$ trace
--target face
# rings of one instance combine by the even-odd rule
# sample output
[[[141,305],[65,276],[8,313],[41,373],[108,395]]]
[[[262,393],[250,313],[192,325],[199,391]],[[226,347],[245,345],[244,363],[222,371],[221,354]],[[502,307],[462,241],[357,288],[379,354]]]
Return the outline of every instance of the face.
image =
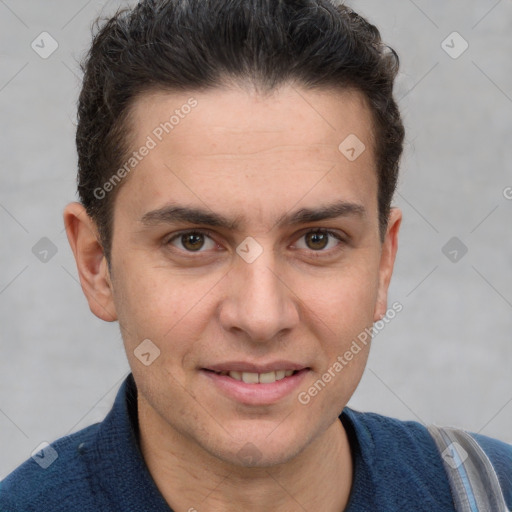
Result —
[[[140,98],[133,109],[133,150],[150,145],[120,188],[115,203],[112,247],[111,302],[109,308],[118,320],[146,419],[158,423],[160,430],[177,433],[198,448],[223,461],[239,465],[251,463],[242,457],[244,450],[258,451],[251,464],[284,463],[304,450],[331,426],[353,393],[364,370],[370,344],[360,344],[360,350],[338,370],[335,364],[350,348],[355,338],[385,313],[387,288],[393,265],[400,214],[394,209],[384,244],[379,237],[376,166],[373,151],[371,116],[362,95],[356,92],[310,91],[286,86],[267,98],[243,89],[220,89],[197,94],[151,93]],[[338,147],[350,135],[354,133],[366,148],[355,160],[360,146]],[[171,130],[165,123],[177,109],[180,113]]]

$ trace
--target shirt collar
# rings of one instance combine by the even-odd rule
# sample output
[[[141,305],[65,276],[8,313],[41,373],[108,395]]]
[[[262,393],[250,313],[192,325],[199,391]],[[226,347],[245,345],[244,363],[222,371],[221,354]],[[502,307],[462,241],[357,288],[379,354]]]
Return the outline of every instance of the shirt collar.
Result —
[[[113,407],[100,425],[94,442],[91,447],[83,446],[82,451],[88,463],[91,477],[95,481],[92,488],[100,488],[112,505],[113,510],[133,511],[148,510],[155,512],[172,512],[157,487],[149,472],[142,455],[138,440],[137,389],[131,372],[123,382],[117,394]]]

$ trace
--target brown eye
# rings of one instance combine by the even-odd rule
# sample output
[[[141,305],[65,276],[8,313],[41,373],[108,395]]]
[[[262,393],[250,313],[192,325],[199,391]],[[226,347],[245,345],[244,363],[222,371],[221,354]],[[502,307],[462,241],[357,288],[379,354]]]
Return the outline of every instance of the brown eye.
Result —
[[[187,252],[204,252],[203,248],[212,249],[215,247],[215,243],[208,235],[208,234],[197,231],[190,231],[186,232],[183,232],[172,237],[167,243]]]
[[[300,240],[304,240],[305,243],[300,243],[296,245],[297,248],[304,249],[308,249],[315,252],[330,252],[330,249],[336,249],[336,247],[342,245],[343,241],[340,235],[332,231],[320,230],[316,229],[308,232],[302,236]]]
[[[316,250],[320,250],[324,249],[327,245],[329,241],[329,236],[327,233],[317,232],[311,232],[306,235],[306,243],[311,249]]]
[[[181,241],[184,247],[188,250],[195,251],[201,248],[204,244],[204,238],[202,234],[192,233],[188,233],[190,234],[185,234],[181,236]]]

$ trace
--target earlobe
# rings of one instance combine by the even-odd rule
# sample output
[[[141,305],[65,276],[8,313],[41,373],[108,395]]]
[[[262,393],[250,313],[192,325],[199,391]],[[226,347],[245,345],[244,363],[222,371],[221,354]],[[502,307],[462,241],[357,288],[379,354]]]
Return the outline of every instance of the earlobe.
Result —
[[[374,313],[374,323],[385,316],[387,308],[387,299],[389,286],[394,266],[396,255],[398,248],[398,235],[402,217],[402,211],[398,208],[392,208],[390,212],[388,225],[386,235],[382,247],[379,271],[379,285],[376,305]]]
[[[88,215],[85,209],[80,203],[75,202],[67,205],[64,211],[63,216],[68,240],[74,255],[82,289],[86,297],[91,311],[99,318],[105,321],[110,322],[117,320],[108,266],[99,238],[95,223]]]

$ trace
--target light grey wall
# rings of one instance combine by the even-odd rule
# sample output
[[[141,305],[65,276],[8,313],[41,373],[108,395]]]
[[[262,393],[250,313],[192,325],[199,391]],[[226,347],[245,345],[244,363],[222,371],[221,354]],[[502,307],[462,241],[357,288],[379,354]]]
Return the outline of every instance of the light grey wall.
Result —
[[[512,387],[510,363],[512,359],[512,188],[512,85],[512,2],[504,0],[360,0],[350,4],[376,24],[401,57],[402,68],[396,89],[407,128],[407,144],[396,203],[405,212],[399,254],[389,300],[403,303],[403,311],[376,336],[366,373],[350,405],[355,408],[423,422],[454,425],[512,442]],[[0,5],[0,99],[1,117],[0,148],[0,222],[2,232],[0,279],[0,479],[30,455],[35,446],[103,419],[128,368],[117,324],[105,324],[91,315],[77,279],[75,264],[63,228],[61,213],[66,203],[75,199],[76,155],[74,145],[75,104],[80,84],[76,61],[88,46],[90,23],[99,12],[110,13],[122,2],[81,0],[1,0]],[[30,46],[35,39],[40,53],[51,50],[51,41],[37,36],[45,30],[58,42],[58,49],[44,60]],[[36,246],[36,253],[49,249],[47,263],[36,258],[32,249],[45,236],[53,245]],[[455,246],[442,249],[453,236],[459,239]],[[462,55],[464,41],[451,33],[458,32],[470,46]],[[462,243],[468,250],[462,258]]]

